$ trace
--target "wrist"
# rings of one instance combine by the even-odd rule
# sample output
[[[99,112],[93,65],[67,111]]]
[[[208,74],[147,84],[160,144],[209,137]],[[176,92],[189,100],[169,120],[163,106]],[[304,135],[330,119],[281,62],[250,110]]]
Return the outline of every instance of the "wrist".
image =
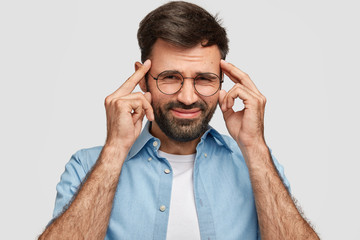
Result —
[[[131,148],[133,143],[127,143],[127,142],[117,138],[112,138],[108,137],[105,142],[104,148],[106,147],[107,149],[112,150],[119,150],[119,151],[128,153],[129,152]]]
[[[244,142],[244,141],[237,140],[237,143],[242,152],[245,153],[249,152],[250,153],[257,152],[262,151],[260,152],[267,150],[268,148],[264,138],[258,138],[260,139],[256,139],[249,141]]]
[[[122,165],[122,164],[125,160],[129,151],[130,151],[130,147],[123,146],[123,145],[112,142],[106,142],[102,150],[101,155],[102,156],[101,159],[106,162],[108,163],[112,163],[116,165]]]
[[[257,142],[259,143],[255,144],[244,146],[239,145],[240,148],[248,167],[260,167],[264,165],[262,164],[268,164],[271,160],[270,150],[269,149],[265,142]]]

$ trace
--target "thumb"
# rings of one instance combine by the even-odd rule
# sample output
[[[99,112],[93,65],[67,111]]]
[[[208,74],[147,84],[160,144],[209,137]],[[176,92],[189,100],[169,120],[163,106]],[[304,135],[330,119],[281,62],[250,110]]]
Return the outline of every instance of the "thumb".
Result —
[[[144,95],[145,99],[151,104],[151,93],[149,92],[145,92]]]
[[[153,121],[154,119],[154,115],[152,107],[151,110],[149,110],[146,114],[147,117],[149,121]],[[144,92],[144,96],[147,101],[151,104],[152,100],[151,102],[152,97],[150,92],[146,92],[145,94]]]
[[[219,104],[220,108],[222,111],[223,113],[226,109],[226,103],[223,101],[225,101],[225,97],[227,93],[226,91],[222,89],[221,91],[220,89],[219,96]]]

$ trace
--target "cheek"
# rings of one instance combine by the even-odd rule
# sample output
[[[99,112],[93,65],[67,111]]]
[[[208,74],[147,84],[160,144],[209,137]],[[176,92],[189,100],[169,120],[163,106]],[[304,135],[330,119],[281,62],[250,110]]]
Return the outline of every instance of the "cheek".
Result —
[[[151,94],[152,98],[151,103],[154,108],[159,108],[163,106],[167,103],[171,101],[172,100],[170,96],[166,95],[163,94],[156,89],[154,91],[152,88]]]
[[[207,99],[206,98],[206,102],[209,108],[211,108],[217,105],[218,103],[218,94],[217,94],[213,96],[212,96]]]
[[[152,104],[157,103],[161,98],[160,94],[161,94],[158,90],[156,84],[153,84],[155,83],[148,80],[147,83],[147,91],[151,93],[151,100]]]
[[[147,91],[151,93],[152,95],[153,93],[157,89],[156,85],[156,81],[151,79],[152,78],[147,77],[149,78],[146,80],[146,85]]]

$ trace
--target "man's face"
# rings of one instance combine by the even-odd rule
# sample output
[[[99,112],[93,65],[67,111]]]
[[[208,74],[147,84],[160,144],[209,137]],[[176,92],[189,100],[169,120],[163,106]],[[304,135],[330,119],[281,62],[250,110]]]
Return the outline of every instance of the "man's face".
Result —
[[[147,83],[148,89],[151,93],[152,97],[152,106],[154,110],[155,119],[155,123],[166,136],[174,140],[184,142],[193,140],[200,137],[206,130],[209,122],[216,108],[219,93],[206,97],[199,95],[194,88],[194,79],[186,78],[180,91],[172,95],[167,95],[159,91],[156,85],[156,81],[152,77],[148,76]],[[175,70],[181,73],[185,77],[195,78],[198,73],[203,73],[208,72],[217,74],[219,77],[220,71],[220,61],[221,57],[218,47],[215,45],[203,48],[200,44],[193,48],[187,49],[178,48],[162,40],[157,40],[153,47],[152,53],[150,57],[152,64],[151,68],[149,72],[152,76],[157,77],[159,73],[168,70]]]

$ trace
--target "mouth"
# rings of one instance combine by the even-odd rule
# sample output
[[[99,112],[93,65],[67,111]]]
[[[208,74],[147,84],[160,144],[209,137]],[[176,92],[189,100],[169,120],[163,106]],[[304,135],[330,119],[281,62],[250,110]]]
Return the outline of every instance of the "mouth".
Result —
[[[178,118],[187,119],[191,119],[196,118],[200,116],[202,111],[199,108],[187,109],[178,108],[174,108],[170,110],[173,115]]]

